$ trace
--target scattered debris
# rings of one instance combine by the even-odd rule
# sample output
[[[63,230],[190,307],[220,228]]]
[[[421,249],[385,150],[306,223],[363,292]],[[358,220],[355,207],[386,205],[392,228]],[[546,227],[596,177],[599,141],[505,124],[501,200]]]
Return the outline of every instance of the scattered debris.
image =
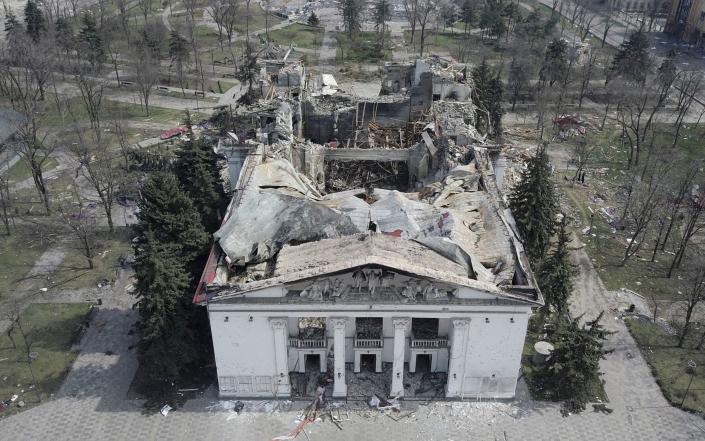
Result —
[[[160,413],[164,416],[166,417],[171,410],[173,409],[169,404],[165,404],[160,410]]]

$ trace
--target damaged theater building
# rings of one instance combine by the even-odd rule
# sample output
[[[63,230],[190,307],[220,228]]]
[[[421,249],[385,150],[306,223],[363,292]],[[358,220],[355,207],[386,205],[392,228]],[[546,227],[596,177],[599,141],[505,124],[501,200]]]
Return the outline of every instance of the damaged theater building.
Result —
[[[414,398],[514,398],[528,320],[533,308],[543,303],[500,189],[502,174],[496,168],[498,152],[474,128],[476,112],[471,100],[472,86],[467,67],[435,60],[421,60],[411,64],[388,64],[379,97],[363,100],[340,90],[330,74],[307,79],[302,67],[272,63],[262,69],[261,98],[238,116],[242,126],[220,140],[219,149],[228,159],[233,196],[193,302],[208,308],[221,397],[299,398],[314,396],[319,385],[325,387],[327,396],[356,399],[373,395]]]

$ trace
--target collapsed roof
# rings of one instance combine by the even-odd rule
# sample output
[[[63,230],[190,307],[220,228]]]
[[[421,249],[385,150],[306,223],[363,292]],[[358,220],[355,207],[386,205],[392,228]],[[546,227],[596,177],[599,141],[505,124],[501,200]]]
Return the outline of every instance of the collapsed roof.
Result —
[[[327,96],[302,93],[293,98],[266,99],[250,109],[262,124],[257,129],[257,148],[244,160],[226,220],[215,236],[217,253],[212,255],[199,288],[205,286],[208,294],[195,296],[196,303],[234,296],[269,286],[284,285],[293,290],[297,282],[364,266],[380,267],[452,285],[473,287],[492,294],[535,303],[542,302],[509,212],[503,205],[492,162],[475,127],[474,106],[469,98],[472,85],[465,77],[466,69],[435,63],[416,62],[406,73],[390,68],[388,80],[393,87],[408,80],[411,89],[370,101],[355,102],[345,92]],[[327,87],[332,87],[331,78],[324,78]]]

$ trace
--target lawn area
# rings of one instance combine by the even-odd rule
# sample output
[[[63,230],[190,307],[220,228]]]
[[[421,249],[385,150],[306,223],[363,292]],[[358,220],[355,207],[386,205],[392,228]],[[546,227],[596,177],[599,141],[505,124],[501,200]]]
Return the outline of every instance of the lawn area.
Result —
[[[672,299],[680,284],[677,273],[671,278],[666,277],[673,255],[670,249],[676,240],[679,224],[675,225],[673,233],[665,252],[657,251],[655,261],[651,262],[656,233],[655,220],[639,253],[621,265],[627,243],[628,231],[616,231],[600,213],[603,208],[610,211],[615,218],[621,218],[625,197],[624,187],[626,148],[622,148],[618,130],[590,130],[587,139],[588,143],[601,146],[596,152],[589,166],[590,170],[602,169],[601,175],[592,175],[587,178],[589,186],[571,185],[565,181],[564,177],[572,178],[574,171],[565,172],[564,164],[556,164],[557,172],[554,180],[562,191],[566,202],[572,207],[581,229],[590,226],[590,208],[596,213],[593,219],[593,230],[590,236],[578,234],[607,288],[611,290],[626,288],[639,292],[648,298],[652,296],[661,300]],[[680,167],[702,156],[703,149],[701,139],[704,126],[687,125],[682,131],[680,146],[669,155],[681,157]],[[655,144],[669,146],[672,141],[671,126],[658,125]],[[689,246],[689,251],[698,250],[695,244]],[[665,147],[666,152],[671,152],[670,147]],[[570,141],[562,144],[564,149]]]
[[[0,235],[0,300],[15,289],[20,282],[30,271],[41,254],[48,249],[55,238],[43,231],[41,226],[34,227],[28,224],[18,224],[12,231],[11,236]]]
[[[107,96],[103,101],[103,106],[102,121],[106,122],[112,119],[127,119],[144,122],[168,123],[170,124],[179,122],[183,119],[184,111],[162,108],[151,105],[149,109],[150,113],[147,117],[144,107],[138,104],[134,104],[112,101]],[[41,119],[44,127],[63,126],[67,124],[73,123],[74,119],[79,122],[84,122],[90,120],[80,97],[74,97],[62,102],[62,111],[58,110],[53,99],[47,99],[48,107]],[[72,109],[73,117],[66,111],[67,105]]]
[[[392,42],[389,35],[385,41],[385,47],[382,51],[378,47],[379,35],[375,32],[367,31],[369,32],[359,32],[354,39],[350,39],[346,33],[337,33],[335,37],[337,41],[337,50],[336,57],[339,61],[375,63],[384,60],[391,59],[390,47]]]
[[[7,175],[10,182],[18,182],[32,177],[31,172],[25,161],[20,159],[8,170]],[[50,156],[42,165],[42,171],[46,172],[53,169],[58,165],[58,161]]]
[[[261,7],[259,3],[253,3],[250,6],[250,11],[249,30],[251,32],[265,28],[267,24],[271,30],[271,27],[281,22],[282,19],[271,14],[267,18],[264,10]],[[247,14],[246,9],[243,5],[235,27],[237,33],[242,34],[246,32],[246,22]]]
[[[113,282],[116,278],[116,270],[120,267],[119,260],[121,256],[125,256],[133,252],[130,240],[132,234],[130,228],[116,228],[116,232],[112,235],[107,232],[98,232],[95,241],[93,264],[95,268],[89,269],[87,260],[79,247],[79,243],[72,243],[67,249],[66,255],[52,274],[47,277],[54,289],[74,289],[92,287],[96,287],[98,282],[104,281]]]
[[[0,399],[5,400],[15,394],[20,395],[14,405],[0,415],[5,416],[16,412],[20,409],[16,405],[20,400],[26,404],[23,410],[38,404],[39,395],[44,402],[59,389],[77,354],[70,350],[80,325],[89,309],[88,304],[32,304],[21,314],[20,323],[26,335],[30,353],[37,353],[31,366],[37,383],[35,384],[26,361],[28,353],[21,333],[18,328],[11,334],[18,348],[13,348],[12,340],[4,332],[0,338],[0,378]]]
[[[650,366],[655,377],[664,395],[672,404],[680,406],[691,378],[690,374],[685,370],[689,360],[695,361],[697,366],[690,389],[683,403],[684,408],[705,414],[705,351],[696,349],[700,338],[705,330],[701,325],[699,329],[693,327],[685,341],[684,348],[677,348],[677,336],[667,334],[661,327],[648,321],[635,319],[625,322],[640,348],[643,355]]]
[[[319,47],[323,38],[324,30],[322,27],[313,27],[298,23],[279,29],[277,29],[269,32],[270,40],[284,46],[289,46],[292,42],[296,47],[303,48],[309,48],[311,49]]]

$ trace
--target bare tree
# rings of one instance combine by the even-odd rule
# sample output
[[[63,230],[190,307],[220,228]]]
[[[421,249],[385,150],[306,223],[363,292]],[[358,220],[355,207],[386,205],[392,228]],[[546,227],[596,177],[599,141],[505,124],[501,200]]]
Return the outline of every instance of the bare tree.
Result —
[[[684,223],[682,227],[682,234],[667,274],[667,277],[671,277],[675,269],[679,267],[685,254],[688,245],[695,234],[705,227],[705,225],[700,220],[705,208],[705,191],[700,191],[697,195],[693,196],[688,202],[688,206],[684,213]]]
[[[588,59],[582,66],[580,73],[581,82],[580,87],[579,96],[578,109],[582,108],[583,101],[585,96],[589,90],[591,81],[593,77],[594,71],[594,67],[596,63],[598,57],[597,50],[592,47],[588,55]]]
[[[696,259],[689,267],[685,274],[685,279],[683,289],[679,291],[679,301],[685,305],[684,323],[680,333],[677,347],[683,347],[684,342],[689,330],[691,324],[693,312],[698,305],[705,300],[705,262],[701,259]]]
[[[685,167],[685,171],[680,175],[674,183],[675,188],[675,192],[670,192],[675,196],[672,196],[667,204],[669,211],[668,217],[669,221],[662,241],[660,245],[661,251],[664,251],[669,238],[682,207],[684,200],[691,190],[696,177],[699,172],[700,164],[691,162],[689,166]]]
[[[653,81],[658,84],[655,89],[648,86],[623,83],[622,88],[623,93],[620,102],[617,120],[628,142],[629,150],[626,167],[628,169],[633,165],[638,165],[640,161],[640,156],[643,150],[647,148],[647,154],[650,154],[654,139],[654,126],[656,114],[662,110],[667,99],[675,78],[663,76],[661,81]],[[648,166],[648,158],[644,170]]]
[[[424,47],[426,35],[426,28],[429,21],[432,17],[437,5],[435,0],[418,0],[417,11],[417,20],[420,27],[420,56],[423,56]]]
[[[127,14],[128,4],[129,6],[129,0],[115,0],[115,4],[118,10],[119,18],[122,31],[125,38],[129,40],[129,27],[128,22],[129,18]]]
[[[149,101],[153,87],[158,83],[160,72],[160,65],[159,61],[155,56],[150,48],[143,45],[137,47],[132,56],[132,67],[135,75],[134,78],[145,107],[146,115],[149,116]]]
[[[5,175],[0,175],[0,216],[6,231],[7,237],[11,235],[10,225],[12,224],[12,200],[10,196],[10,189],[9,178]]]
[[[4,317],[10,324],[6,332],[12,343],[15,350],[17,347],[16,343],[12,335],[15,331],[19,332],[24,344],[24,361],[26,362],[32,378],[32,381],[35,386],[35,392],[38,402],[41,402],[41,386],[37,379],[32,365],[35,355],[32,350],[33,342],[31,336],[24,329],[21,318],[21,310],[20,305],[15,302],[4,312]]]
[[[97,195],[104,209],[110,232],[114,232],[112,209],[115,199],[115,195],[123,180],[124,172],[118,165],[114,154],[111,150],[109,143],[101,137],[99,128],[95,127],[87,130],[81,128],[76,123],[75,140],[72,144],[71,151],[78,163],[77,174],[80,172],[89,183]]]
[[[40,131],[41,119],[45,106],[42,100],[44,95],[42,82],[37,75],[32,72],[32,67],[35,63],[29,60],[36,57],[35,53],[20,52],[13,54],[13,50],[0,52],[0,95],[8,99],[13,107],[24,118],[19,118],[10,122],[16,131],[14,141],[9,144],[30,169],[36,189],[42,199],[47,213],[50,213],[50,204],[47,187],[44,179],[42,167],[53,151],[54,147],[45,143],[46,135]],[[51,58],[48,52],[44,57]]]
[[[57,203],[58,211],[60,219],[65,226],[74,234],[79,243],[82,254],[86,258],[89,270],[94,268],[96,228],[96,218],[88,209],[88,201],[82,196],[78,187],[74,184],[73,195],[67,200],[61,201]]]
[[[102,78],[89,75],[85,70],[79,70],[74,76],[74,81],[80,92],[83,104],[90,121],[91,127],[99,130],[95,131],[100,135],[100,121],[103,99],[104,88],[105,84]]]
[[[137,0],[137,4],[141,11],[143,15],[145,23],[147,23],[149,14],[152,12],[152,0]],[[187,2],[184,2],[185,6]]]
[[[588,143],[586,139],[582,137],[575,142],[573,147],[572,158],[573,162],[576,166],[576,171],[571,181],[575,182],[591,161],[595,152],[598,151],[599,145],[595,143]]]
[[[407,20],[410,26],[410,45],[413,46],[416,29],[416,27],[418,20],[418,15],[417,15],[419,0],[403,0],[403,4]]]
[[[672,147],[675,149],[680,139],[680,133],[684,120],[696,98],[697,93],[700,91],[703,77],[701,73],[696,71],[679,72],[675,81],[674,88],[677,92],[674,127],[675,129]]]
[[[629,185],[629,194],[623,219],[631,233],[620,266],[625,265],[629,258],[638,253],[642,245],[648,229],[655,215],[657,207],[663,202],[662,181],[665,174],[669,171],[671,164],[665,163],[652,172],[646,181],[642,181],[639,177],[633,174],[632,178],[633,180]]]
[[[604,48],[609,32],[617,22],[617,12],[612,1],[607,0],[602,6],[599,10],[602,19],[603,30],[601,48]]]

